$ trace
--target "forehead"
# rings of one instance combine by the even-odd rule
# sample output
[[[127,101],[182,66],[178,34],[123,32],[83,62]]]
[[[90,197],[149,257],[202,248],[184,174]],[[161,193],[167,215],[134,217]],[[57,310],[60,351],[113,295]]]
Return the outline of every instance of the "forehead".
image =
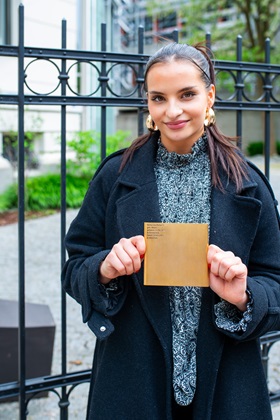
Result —
[[[146,80],[149,91],[154,85],[164,85],[168,86],[176,84],[184,84],[191,85],[195,84],[204,85],[202,80],[200,71],[196,65],[187,60],[174,60],[155,64],[149,69]]]

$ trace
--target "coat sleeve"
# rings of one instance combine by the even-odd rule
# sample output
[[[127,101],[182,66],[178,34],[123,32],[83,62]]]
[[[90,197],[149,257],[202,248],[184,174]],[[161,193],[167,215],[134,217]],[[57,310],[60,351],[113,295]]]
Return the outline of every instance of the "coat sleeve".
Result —
[[[258,338],[270,331],[280,330],[280,242],[279,215],[276,206],[277,203],[275,199],[272,191],[266,184],[259,174],[253,171],[253,176],[257,184],[254,198],[258,200],[261,204],[261,211],[258,226],[248,257],[248,290],[250,291],[252,300],[252,319],[247,325],[245,332],[228,333],[223,330],[224,333],[239,340],[245,340]]]
[[[110,251],[111,246],[106,239],[106,218],[107,206],[111,191],[118,176],[119,158],[111,159],[105,162],[96,174],[90,184],[82,205],[77,216],[71,224],[65,238],[65,245],[69,257],[62,271],[62,285],[65,291],[81,305],[83,321],[87,324],[99,339],[103,339],[113,332],[114,328],[109,318],[121,309],[127,293],[126,283],[123,278],[119,278],[117,291],[115,291],[110,294],[104,293],[104,289],[99,282],[99,267],[102,262]],[[113,304],[107,301],[111,296],[114,300]]]

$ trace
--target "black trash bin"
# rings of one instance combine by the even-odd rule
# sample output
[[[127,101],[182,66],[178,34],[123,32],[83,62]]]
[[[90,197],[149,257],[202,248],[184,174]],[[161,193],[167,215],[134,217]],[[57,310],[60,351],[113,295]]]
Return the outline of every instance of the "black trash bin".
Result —
[[[55,324],[52,315],[48,306],[43,304],[26,303],[25,310],[26,340],[26,379],[50,375],[53,355],[53,351],[55,331]],[[0,300],[0,383],[6,383],[18,380],[18,301]],[[38,398],[48,396],[47,392],[38,394]],[[7,400],[0,400],[0,402],[7,402]]]

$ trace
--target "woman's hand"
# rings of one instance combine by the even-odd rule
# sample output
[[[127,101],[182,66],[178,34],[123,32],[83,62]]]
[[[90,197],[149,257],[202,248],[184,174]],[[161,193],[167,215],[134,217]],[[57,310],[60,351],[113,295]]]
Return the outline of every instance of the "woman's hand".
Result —
[[[246,292],[247,284],[247,267],[242,262],[240,258],[235,256],[231,251],[224,251],[217,246],[210,244],[207,255],[207,260],[209,267],[209,272],[210,286],[213,291],[223,299],[237,306],[240,310],[244,312],[249,298]]]
[[[100,266],[100,282],[103,284],[107,284],[113,279],[119,276],[128,275],[139,271],[141,267],[141,263],[144,256],[146,250],[146,246],[145,241],[143,236],[139,235],[129,238],[130,239],[123,238],[116,244],[115,244],[110,252]]]

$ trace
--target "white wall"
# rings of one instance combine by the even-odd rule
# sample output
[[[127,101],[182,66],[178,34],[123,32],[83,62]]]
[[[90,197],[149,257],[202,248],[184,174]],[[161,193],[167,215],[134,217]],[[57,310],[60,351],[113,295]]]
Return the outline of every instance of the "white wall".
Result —
[[[23,0],[25,20],[25,45],[28,46],[59,48],[61,47],[61,23],[62,19],[67,19],[67,48],[76,48],[77,42],[77,4],[76,0]]]
[[[11,0],[12,20],[11,24],[12,38],[12,45],[18,46],[18,7],[20,3],[24,5],[24,45],[31,48],[61,48],[61,34],[62,20],[67,19],[67,49],[76,49],[78,44],[78,19],[77,10],[78,0]],[[35,149],[42,164],[49,165],[53,162],[57,162],[59,157],[60,107],[45,107],[27,106],[25,112],[25,131],[39,131],[43,133],[36,141]],[[26,67],[33,59],[26,59],[24,64],[26,69],[26,81],[31,89],[40,94],[47,94],[56,88],[59,82],[58,76],[61,65],[59,61],[54,62],[59,68],[45,60],[36,61]],[[18,86],[18,67],[17,58],[0,58],[0,93],[11,94],[17,94]],[[0,133],[11,131],[17,131],[18,123],[16,106],[1,105],[0,110]],[[71,137],[71,132],[80,130],[82,125],[82,110],[78,107],[67,107],[67,131]],[[77,88],[76,67],[71,72],[71,86],[74,90]],[[25,95],[33,94],[29,89],[25,88]],[[60,87],[53,94],[60,95]],[[73,63],[69,61],[68,68]]]

